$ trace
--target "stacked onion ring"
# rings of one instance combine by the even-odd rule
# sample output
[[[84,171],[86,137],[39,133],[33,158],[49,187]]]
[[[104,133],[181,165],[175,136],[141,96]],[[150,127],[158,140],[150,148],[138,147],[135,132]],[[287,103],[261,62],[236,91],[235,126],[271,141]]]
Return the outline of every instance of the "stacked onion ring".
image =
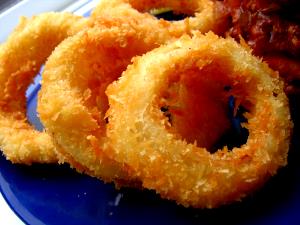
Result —
[[[81,17],[68,13],[45,13],[29,19],[22,18],[19,25],[9,37],[7,41],[0,45],[0,147],[6,158],[15,163],[19,163],[30,164],[35,162],[44,163],[57,162],[57,158],[54,150],[54,146],[50,137],[47,133],[37,131],[27,122],[26,111],[26,101],[25,92],[42,65],[55,47],[63,40],[67,37],[76,33],[85,27],[87,20]]]
[[[107,133],[111,147],[105,148],[105,152],[121,163],[125,163],[131,167],[134,175],[142,181],[144,187],[156,190],[162,197],[175,200],[184,206],[203,207],[211,208],[240,199],[257,188],[265,182],[268,177],[275,174],[278,168],[286,164],[292,125],[287,98],[283,90],[283,84],[275,73],[265,64],[231,39],[222,39],[211,33],[204,35],[197,33],[192,38],[185,36],[168,45],[163,46],[135,59],[133,64],[123,74],[120,80],[110,85],[106,91],[109,101]],[[206,126],[208,119],[215,120],[215,116],[202,121],[202,113],[208,114],[219,108],[230,96],[234,96],[239,106],[243,106],[247,111],[244,115],[249,122],[243,124],[249,131],[248,141],[240,147],[236,147],[229,151],[226,146],[212,154],[194,139],[193,133],[197,130],[197,126]],[[168,108],[171,115],[167,117],[161,108]],[[207,107],[203,104],[203,100],[212,103]],[[189,126],[194,118],[196,125]],[[173,94],[175,89],[177,94]]]
[[[60,44],[48,59],[43,74],[42,87],[39,95],[38,110],[40,117],[48,132],[52,135],[57,145],[57,150],[63,157],[61,160],[69,163],[78,170],[100,178],[106,181],[119,180],[128,180],[128,172],[126,167],[117,163],[105,155],[102,150],[106,143],[106,126],[105,113],[108,108],[107,99],[105,94],[105,90],[108,84],[117,79],[130,63],[133,56],[142,54],[158,46],[156,39],[147,37],[147,30],[138,30],[132,24],[120,22],[118,26],[111,25],[119,22],[115,21],[107,21],[107,27],[99,26],[85,30],[67,39]],[[101,22],[104,24],[105,18]]]
[[[0,46],[0,134],[0,146],[7,159],[17,163],[67,162],[79,171],[118,185],[135,185],[156,190],[162,197],[174,200],[181,205],[203,208],[210,208],[239,200],[260,186],[282,166],[286,164],[292,126],[287,98],[283,90],[283,83],[275,72],[232,39],[223,39],[210,32],[205,35],[199,33],[210,31],[221,33],[225,22],[222,13],[218,13],[218,2],[208,0],[166,1],[103,0],[98,5],[89,20],[66,13],[47,13],[22,21],[6,42]],[[42,89],[39,94],[38,111],[47,132],[37,132],[26,120],[26,89],[49,55],[43,74]],[[235,98],[234,115],[242,108],[245,121],[241,125],[250,132],[246,143],[231,149],[226,145],[214,152],[219,140],[230,129],[228,98]],[[148,11],[166,7],[189,16],[181,21],[168,21],[156,18]]]
[[[157,33],[157,40],[170,40],[170,38],[179,37],[184,34],[190,34],[194,29],[203,32],[213,31],[217,33],[224,29],[225,16],[219,12],[221,5],[214,1],[208,0],[190,0],[176,1],[170,0],[166,1],[160,0],[159,1],[147,0],[140,1],[134,0],[101,0],[92,13],[92,18],[96,19],[100,17],[116,19],[116,18],[136,21],[141,27],[146,27],[152,31],[151,33]],[[162,8],[167,8],[172,10],[176,14],[183,14],[189,16],[184,19],[177,21],[169,21],[162,19],[158,19],[149,13],[153,9],[160,9]]]
[[[58,46],[49,58],[43,74],[42,88],[39,99],[38,109],[42,122],[55,141],[61,160],[69,163],[78,170],[100,178],[106,181],[128,180],[130,171],[127,167],[116,163],[104,154],[102,149],[106,146],[106,125],[105,114],[108,107],[105,91],[108,84],[117,79],[131,62],[132,57],[145,53],[171,40],[187,31],[187,27],[178,29],[180,26],[187,25],[189,20],[178,22],[176,33],[173,26],[165,26],[165,22],[152,19],[160,25],[160,29],[154,32],[151,25],[139,20],[143,13],[137,12],[129,17],[125,17],[118,8],[123,6],[127,7],[124,13],[132,9],[118,1],[101,2],[95,10],[93,19],[91,23],[95,28],[89,29],[71,37]],[[193,28],[205,31],[214,23],[209,13],[205,16],[201,14]],[[109,7],[112,3],[117,8],[111,8],[110,14],[105,17],[106,9],[101,6]],[[218,130],[222,132],[228,127],[228,123],[223,123]],[[200,0],[192,4],[195,8],[200,7]],[[114,16],[112,12],[118,12],[119,16]],[[213,135],[210,139],[215,139],[217,135]],[[83,138],[81,142],[75,141]],[[153,7],[150,2],[148,7]],[[60,96],[66,96],[63,100]]]

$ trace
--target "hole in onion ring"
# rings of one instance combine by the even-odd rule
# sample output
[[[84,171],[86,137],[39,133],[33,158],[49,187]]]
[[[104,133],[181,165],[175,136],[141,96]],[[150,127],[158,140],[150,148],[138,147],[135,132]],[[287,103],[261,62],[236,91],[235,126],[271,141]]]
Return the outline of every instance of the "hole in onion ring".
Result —
[[[169,21],[177,21],[185,19],[187,17],[194,17],[198,9],[199,11],[199,2],[195,1],[181,1],[183,2],[177,1],[179,2],[171,1],[149,1],[143,2],[132,0],[128,1],[132,7],[138,11],[142,13],[147,12],[159,19],[163,19]]]
[[[30,84],[26,91],[26,103],[27,109],[26,114],[28,122],[37,130],[39,131],[43,131],[45,129],[44,128],[37,114],[37,110],[36,112],[37,107],[37,103],[38,91],[39,91],[41,86],[40,82],[41,80],[41,76],[40,74],[42,73],[43,67],[42,67],[39,73],[34,79],[32,84]]]
[[[229,151],[236,147],[240,147],[247,142],[249,131],[241,125],[248,122],[244,115],[249,110],[240,103],[239,98],[246,93],[240,93],[239,87],[233,87],[231,84],[227,85],[227,80],[222,80],[226,71],[220,71],[219,67],[210,66],[206,68],[194,69],[174,74],[170,78],[166,88],[161,95],[160,106],[160,110],[167,119],[167,123],[166,127],[169,131],[190,143],[196,143],[198,147],[205,147],[209,152],[213,153],[226,146]],[[214,77],[214,81],[208,80],[204,74],[213,73],[207,77]]]
[[[178,21],[183,20],[187,17],[189,17],[192,15],[188,15],[183,13],[176,13],[172,11],[174,10],[167,8],[162,8],[160,9],[151,9],[149,12],[150,14],[154,16],[158,19],[163,19],[169,21]]]
[[[243,114],[248,111],[242,106],[238,106],[235,114],[234,110],[235,112],[235,101],[234,96],[230,96],[228,101],[229,113],[228,117],[229,116],[231,124],[231,128],[223,134],[220,138],[212,148],[210,152],[213,153],[217,151],[218,149],[222,149],[225,146],[227,146],[228,150],[232,150],[235,147],[240,147],[247,142],[248,134],[249,136],[249,131],[240,124],[245,123],[247,123],[247,119],[245,118]]]

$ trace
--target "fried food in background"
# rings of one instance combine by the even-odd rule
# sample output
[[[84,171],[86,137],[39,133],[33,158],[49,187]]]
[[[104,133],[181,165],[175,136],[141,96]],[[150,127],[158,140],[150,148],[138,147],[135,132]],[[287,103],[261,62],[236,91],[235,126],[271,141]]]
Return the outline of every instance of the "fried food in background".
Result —
[[[224,4],[223,13],[228,15],[231,24],[228,29],[228,34],[237,40],[244,39],[248,45],[252,48],[255,55],[260,56],[268,63],[271,68],[280,72],[286,83],[286,91],[289,93],[300,93],[299,80],[300,82],[300,3],[296,0],[282,0],[278,1],[266,0],[258,0],[254,1],[250,0],[225,0],[221,2]]]

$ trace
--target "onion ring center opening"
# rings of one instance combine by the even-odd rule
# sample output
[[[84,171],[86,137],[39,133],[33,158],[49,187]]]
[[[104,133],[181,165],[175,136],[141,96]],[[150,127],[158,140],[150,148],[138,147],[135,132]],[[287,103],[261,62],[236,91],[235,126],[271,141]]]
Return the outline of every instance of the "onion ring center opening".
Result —
[[[41,81],[41,74],[43,70],[43,66],[36,76],[33,81],[28,87],[25,94],[26,98],[26,116],[28,121],[35,129],[39,131],[43,131],[44,129],[44,127],[41,122],[38,115],[37,110],[37,103],[38,93],[41,87],[40,81]]]
[[[143,13],[147,12],[154,16],[158,19],[163,19],[169,21],[176,21],[183,20],[188,17],[193,17],[195,16],[195,12],[201,8],[199,1],[144,1],[136,1],[130,0],[129,2],[132,7],[138,11],[142,13]]]
[[[241,123],[247,123],[247,119],[244,117],[244,113],[250,111],[240,103],[240,99],[247,95],[243,91],[243,87],[234,87],[234,80],[228,78],[226,74],[232,72],[226,70],[222,64],[222,60],[218,60],[211,62],[205,65],[200,68],[196,66],[183,71],[175,71],[169,76],[166,88],[160,95],[160,109],[167,120],[166,129],[180,138],[185,140],[189,143],[206,148],[209,152],[213,153],[225,146],[230,150],[234,147],[239,147],[247,142],[249,133],[247,129],[242,127]]]
[[[151,9],[149,12],[150,14],[154,16],[158,19],[163,19],[171,22],[174,21],[178,21],[183,20],[188,17],[195,16],[193,15],[189,15],[182,13],[175,13],[172,9],[168,8],[161,8],[159,9]]]

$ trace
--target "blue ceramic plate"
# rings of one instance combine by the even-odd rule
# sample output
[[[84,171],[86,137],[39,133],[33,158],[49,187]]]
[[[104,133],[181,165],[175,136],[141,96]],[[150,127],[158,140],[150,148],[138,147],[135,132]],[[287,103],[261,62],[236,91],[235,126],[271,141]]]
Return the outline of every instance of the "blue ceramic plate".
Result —
[[[265,225],[300,224],[300,165],[299,140],[294,138],[290,152],[288,166],[280,170],[262,189],[238,203],[212,210],[188,209],[177,205],[173,202],[160,199],[154,192],[128,189],[115,190],[113,185],[105,184],[99,180],[77,173],[65,165],[61,166],[55,165],[35,165],[31,166],[13,165],[2,156],[0,156],[0,189],[5,199],[17,215],[27,224],[68,225],[115,225],[123,224],[133,225],[137,224],[150,225],[157,224],[190,225],[194,224],[201,225],[218,225],[223,224],[238,225]],[[40,76],[38,76],[35,83],[29,89],[27,93],[28,103],[28,119],[40,130],[41,126],[36,116],[36,102]],[[300,115],[299,107],[296,103],[297,99],[290,98],[293,115]],[[295,126],[294,137],[299,136],[299,119],[294,116]]]

